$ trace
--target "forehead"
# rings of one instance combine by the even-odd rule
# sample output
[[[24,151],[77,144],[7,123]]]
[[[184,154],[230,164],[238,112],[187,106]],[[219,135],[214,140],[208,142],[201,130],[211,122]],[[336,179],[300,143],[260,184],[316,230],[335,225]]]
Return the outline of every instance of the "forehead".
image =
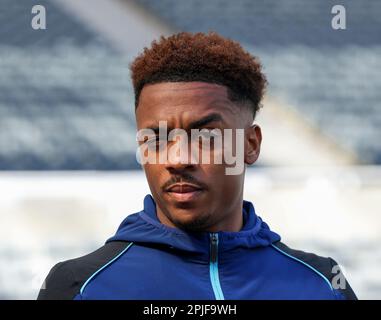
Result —
[[[195,118],[204,116],[212,112],[219,113],[225,121],[230,117],[235,117],[239,112],[239,108],[228,98],[228,91],[226,87],[221,85],[203,82],[167,82],[144,86],[139,99],[139,104],[136,111],[138,126],[143,127],[148,122],[157,121],[162,121],[175,122],[174,126],[179,126],[179,122],[183,123],[194,120]]]

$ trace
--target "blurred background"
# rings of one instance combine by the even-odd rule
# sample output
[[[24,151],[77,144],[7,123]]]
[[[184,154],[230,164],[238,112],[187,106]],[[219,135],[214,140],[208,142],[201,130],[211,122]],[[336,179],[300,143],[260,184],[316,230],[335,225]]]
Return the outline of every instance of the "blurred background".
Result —
[[[380,210],[381,192],[381,0],[308,1],[298,0],[277,1],[273,0],[159,0],[0,0],[0,299],[35,299],[46,274],[55,263],[82,255],[98,248],[112,235],[126,215],[141,210],[143,197],[149,190],[144,175],[136,161],[134,101],[127,64],[154,39],[180,31],[216,31],[239,42],[261,60],[269,82],[267,95],[257,119],[264,136],[260,161],[247,171],[245,198],[253,202],[259,215],[292,247],[332,257],[340,263],[354,290],[360,299],[381,299],[381,214]],[[332,6],[342,4],[346,10],[346,30],[332,29]],[[33,30],[31,22],[35,14],[30,11],[36,3],[46,8],[46,29]]]

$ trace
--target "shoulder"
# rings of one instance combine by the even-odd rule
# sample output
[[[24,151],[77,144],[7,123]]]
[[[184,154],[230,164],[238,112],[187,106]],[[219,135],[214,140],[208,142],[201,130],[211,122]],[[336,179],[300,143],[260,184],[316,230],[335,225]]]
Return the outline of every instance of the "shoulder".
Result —
[[[58,263],[51,269],[43,284],[38,296],[37,300],[72,300],[79,293],[81,288],[90,277],[100,269],[105,266],[111,261],[123,253],[131,244],[130,242],[122,241],[113,241],[105,244],[105,245],[93,252],[84,256]]]
[[[273,243],[272,247],[282,254],[292,259],[297,262],[303,264],[307,268],[319,275],[323,280],[325,280],[332,290],[342,298],[349,300],[357,300],[356,296],[348,282],[345,278],[341,270],[339,265],[333,258],[329,257],[323,257],[313,253],[307,252],[300,250],[293,249],[289,247],[280,241]]]

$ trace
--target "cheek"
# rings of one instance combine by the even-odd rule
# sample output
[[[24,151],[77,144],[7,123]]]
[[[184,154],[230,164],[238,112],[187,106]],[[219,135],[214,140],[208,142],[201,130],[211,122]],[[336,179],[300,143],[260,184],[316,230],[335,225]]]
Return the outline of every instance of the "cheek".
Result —
[[[215,193],[228,195],[236,192],[238,188],[239,190],[242,184],[243,175],[226,175],[226,165],[207,165],[203,167],[203,169],[209,182],[209,184]]]
[[[160,172],[162,171],[159,167],[159,165],[149,164],[147,164],[143,166],[148,183],[150,187],[156,189],[160,187],[160,183],[162,183],[160,179]]]

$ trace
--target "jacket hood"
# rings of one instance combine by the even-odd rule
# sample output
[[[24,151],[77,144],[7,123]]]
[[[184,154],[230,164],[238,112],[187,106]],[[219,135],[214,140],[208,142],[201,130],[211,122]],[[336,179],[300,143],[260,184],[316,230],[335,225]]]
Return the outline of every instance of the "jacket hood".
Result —
[[[167,246],[172,249],[176,249],[192,253],[209,254],[210,236],[211,232],[189,232],[176,228],[167,226],[161,223],[156,214],[156,205],[154,200],[151,195],[146,195],[144,199],[144,209],[140,212],[129,215],[124,220],[113,237],[106,241],[128,241],[137,243],[152,244],[157,244]],[[253,204],[247,201],[243,201],[243,228],[238,232],[227,232],[223,231],[217,232],[219,241],[219,253],[238,248],[252,248],[268,246],[280,240],[280,236],[276,233],[270,230],[268,226],[260,217],[256,215]]]

